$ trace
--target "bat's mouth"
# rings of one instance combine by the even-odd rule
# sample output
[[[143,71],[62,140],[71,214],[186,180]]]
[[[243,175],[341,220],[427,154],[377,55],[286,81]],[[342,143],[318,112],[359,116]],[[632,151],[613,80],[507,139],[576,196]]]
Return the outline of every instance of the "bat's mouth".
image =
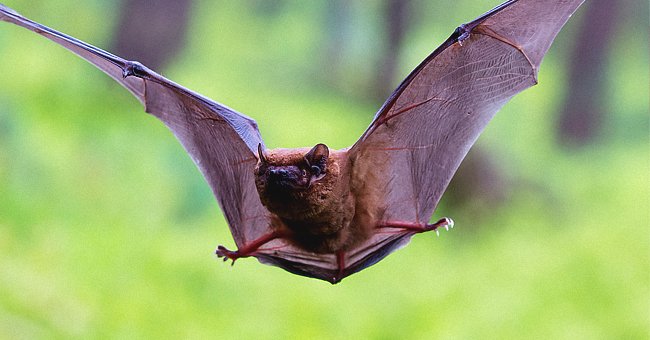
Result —
[[[279,179],[277,180],[273,180],[269,182],[270,187],[275,188],[273,189],[288,190],[305,189],[308,187],[305,185],[303,185],[292,180],[286,179]]]

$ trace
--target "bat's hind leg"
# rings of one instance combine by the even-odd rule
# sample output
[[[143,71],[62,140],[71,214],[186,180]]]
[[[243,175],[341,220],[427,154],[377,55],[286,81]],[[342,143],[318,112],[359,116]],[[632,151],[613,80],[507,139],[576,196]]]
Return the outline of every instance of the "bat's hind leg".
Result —
[[[379,225],[378,228],[393,228],[402,229],[419,233],[431,231],[436,231],[438,234],[438,228],[442,227],[448,230],[454,226],[454,221],[450,218],[445,217],[432,224],[420,224],[412,222],[387,222]]]
[[[221,258],[222,256],[226,262],[229,259],[233,261],[233,265],[238,258],[248,257],[254,255],[260,247],[269,242],[275,239],[285,237],[284,233],[277,231],[273,231],[268,233],[241,247],[235,251],[228,250],[228,249],[221,245],[217,246],[216,255]]]

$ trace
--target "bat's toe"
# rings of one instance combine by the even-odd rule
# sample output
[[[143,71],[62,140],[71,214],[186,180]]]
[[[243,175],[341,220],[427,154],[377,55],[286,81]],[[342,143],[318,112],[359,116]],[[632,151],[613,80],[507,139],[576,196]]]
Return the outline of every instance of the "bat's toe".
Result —
[[[229,250],[220,244],[215,252],[218,258],[223,258],[224,262],[228,260],[228,259],[232,260],[232,264],[240,257],[241,257],[240,253],[237,251],[233,251]]]

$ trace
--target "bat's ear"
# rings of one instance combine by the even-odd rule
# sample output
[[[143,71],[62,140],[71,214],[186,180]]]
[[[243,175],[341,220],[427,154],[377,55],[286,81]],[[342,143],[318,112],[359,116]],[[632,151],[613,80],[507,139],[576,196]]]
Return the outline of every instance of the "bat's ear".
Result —
[[[263,164],[267,164],[268,162],[264,152],[262,148],[262,144],[260,142],[258,145],[258,151],[259,159]]]
[[[324,171],[329,153],[328,147],[324,144],[318,144],[312,148],[304,157],[307,162],[309,166],[316,166],[320,168]]]

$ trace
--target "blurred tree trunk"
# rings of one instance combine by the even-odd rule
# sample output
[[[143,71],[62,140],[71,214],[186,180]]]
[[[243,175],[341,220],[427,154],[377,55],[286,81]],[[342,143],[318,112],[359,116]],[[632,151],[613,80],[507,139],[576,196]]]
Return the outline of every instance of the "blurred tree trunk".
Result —
[[[405,34],[409,27],[409,21],[411,6],[411,0],[386,0],[383,5],[383,13],[386,30],[386,42],[384,50],[383,57],[380,62],[379,72],[376,73],[377,79],[375,80],[374,97],[378,98],[380,101],[384,101],[388,96],[396,87],[395,81],[397,70],[399,52],[401,51]]]
[[[605,113],[603,99],[607,97],[605,90],[606,78],[605,74],[608,48],[614,36],[620,10],[625,2],[612,2],[608,0],[592,0],[585,3],[585,13],[572,53],[568,87],[569,93],[558,121],[557,132],[560,143],[566,146],[582,146],[592,141],[598,136]]]
[[[131,60],[136,60],[155,70],[159,70],[167,64],[178,52],[183,46],[190,17],[191,0],[159,0],[155,2],[144,0],[125,0],[121,3],[119,22],[113,35],[112,50],[118,55]]]
[[[327,11],[325,24],[328,33],[325,44],[326,48],[324,62],[325,68],[329,71],[324,73],[327,82],[334,86],[339,86],[342,70],[346,37],[350,20],[350,3],[346,0],[332,0],[327,2]]]
[[[248,0],[247,4],[255,13],[261,16],[268,17],[273,17],[278,15],[283,12],[285,8],[288,4],[283,0]]]
[[[505,176],[501,167],[487,151],[478,146],[474,146],[463,161],[458,170],[452,179],[444,196],[444,201],[453,208],[459,209],[466,213],[472,214],[477,219],[504,203],[507,199],[511,190],[512,182]]]

